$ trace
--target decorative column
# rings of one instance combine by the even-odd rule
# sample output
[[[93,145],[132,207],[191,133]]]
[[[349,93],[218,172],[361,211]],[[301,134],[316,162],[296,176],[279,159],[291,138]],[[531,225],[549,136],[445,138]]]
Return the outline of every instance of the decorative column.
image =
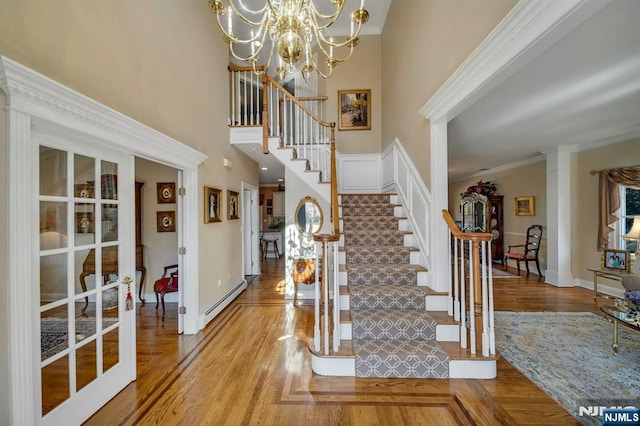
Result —
[[[431,201],[430,224],[431,233],[430,238],[430,252],[426,255],[431,258],[431,268],[432,274],[431,278],[432,288],[436,291],[448,291],[451,281],[451,268],[449,254],[449,235],[446,223],[442,218],[442,209],[448,210],[448,160],[447,149],[448,139],[446,119],[442,118],[435,121],[430,121],[431,138],[430,145],[431,183],[430,181]]]
[[[571,154],[576,151],[576,147],[564,145],[545,152],[547,169],[546,175],[547,211],[547,266],[545,278],[545,282],[560,287],[570,287],[574,286],[573,278],[571,270],[572,203],[571,196]]]

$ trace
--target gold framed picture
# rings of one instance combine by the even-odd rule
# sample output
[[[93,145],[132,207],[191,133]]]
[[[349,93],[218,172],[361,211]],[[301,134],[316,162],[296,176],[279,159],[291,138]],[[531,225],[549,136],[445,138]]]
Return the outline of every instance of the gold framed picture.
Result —
[[[239,219],[239,193],[234,191],[228,190],[227,193],[227,199],[228,203],[227,204],[228,220]]]
[[[535,216],[535,212],[534,197],[532,196],[526,196],[522,197],[516,197],[514,202],[515,206],[515,214],[518,216]]]
[[[175,211],[157,211],[157,232],[176,232],[175,217]]]
[[[630,265],[631,261],[630,256],[630,252],[625,250],[609,249],[604,249],[602,253],[601,260],[601,267],[602,269],[628,273],[630,270]]]
[[[168,203],[176,203],[175,183],[171,182],[158,182],[157,185],[157,201],[159,204]]]
[[[371,130],[371,89],[358,89],[356,90],[338,90],[338,130]]]
[[[222,192],[221,190],[214,188],[204,186],[204,223],[208,223],[221,222],[222,220],[221,214]]]

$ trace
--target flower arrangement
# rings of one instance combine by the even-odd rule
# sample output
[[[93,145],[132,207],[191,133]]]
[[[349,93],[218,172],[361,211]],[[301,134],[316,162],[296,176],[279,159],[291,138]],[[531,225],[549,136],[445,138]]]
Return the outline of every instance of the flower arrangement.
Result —
[[[474,185],[469,186],[466,191],[459,195],[463,198],[473,193],[477,193],[486,196],[491,196],[497,194],[497,187],[495,183],[491,181],[484,182],[481,180]]]
[[[634,305],[636,310],[640,310],[640,290],[629,290],[624,293],[625,299],[626,299]]]

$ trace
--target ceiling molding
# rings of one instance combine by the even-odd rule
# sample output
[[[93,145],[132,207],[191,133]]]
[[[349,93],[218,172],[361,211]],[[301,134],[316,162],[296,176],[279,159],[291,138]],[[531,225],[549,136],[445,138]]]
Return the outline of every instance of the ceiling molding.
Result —
[[[503,165],[493,168],[481,171],[467,176],[449,180],[449,183],[453,183],[462,181],[470,179],[475,177],[479,177],[493,174],[516,168],[536,163],[547,160],[545,155],[537,155],[537,156]]]
[[[419,111],[425,118],[432,121],[443,120],[450,121],[481,97],[520,69],[540,53],[608,4],[611,0],[547,0],[543,1],[519,1],[502,21],[425,104]]]

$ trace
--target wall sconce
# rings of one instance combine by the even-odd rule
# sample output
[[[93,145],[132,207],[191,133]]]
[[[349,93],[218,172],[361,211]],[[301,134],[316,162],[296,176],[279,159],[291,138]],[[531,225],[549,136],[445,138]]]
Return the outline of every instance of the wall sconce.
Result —
[[[232,161],[230,159],[226,158],[224,158],[223,161],[223,166],[226,168],[231,168],[232,166]]]

